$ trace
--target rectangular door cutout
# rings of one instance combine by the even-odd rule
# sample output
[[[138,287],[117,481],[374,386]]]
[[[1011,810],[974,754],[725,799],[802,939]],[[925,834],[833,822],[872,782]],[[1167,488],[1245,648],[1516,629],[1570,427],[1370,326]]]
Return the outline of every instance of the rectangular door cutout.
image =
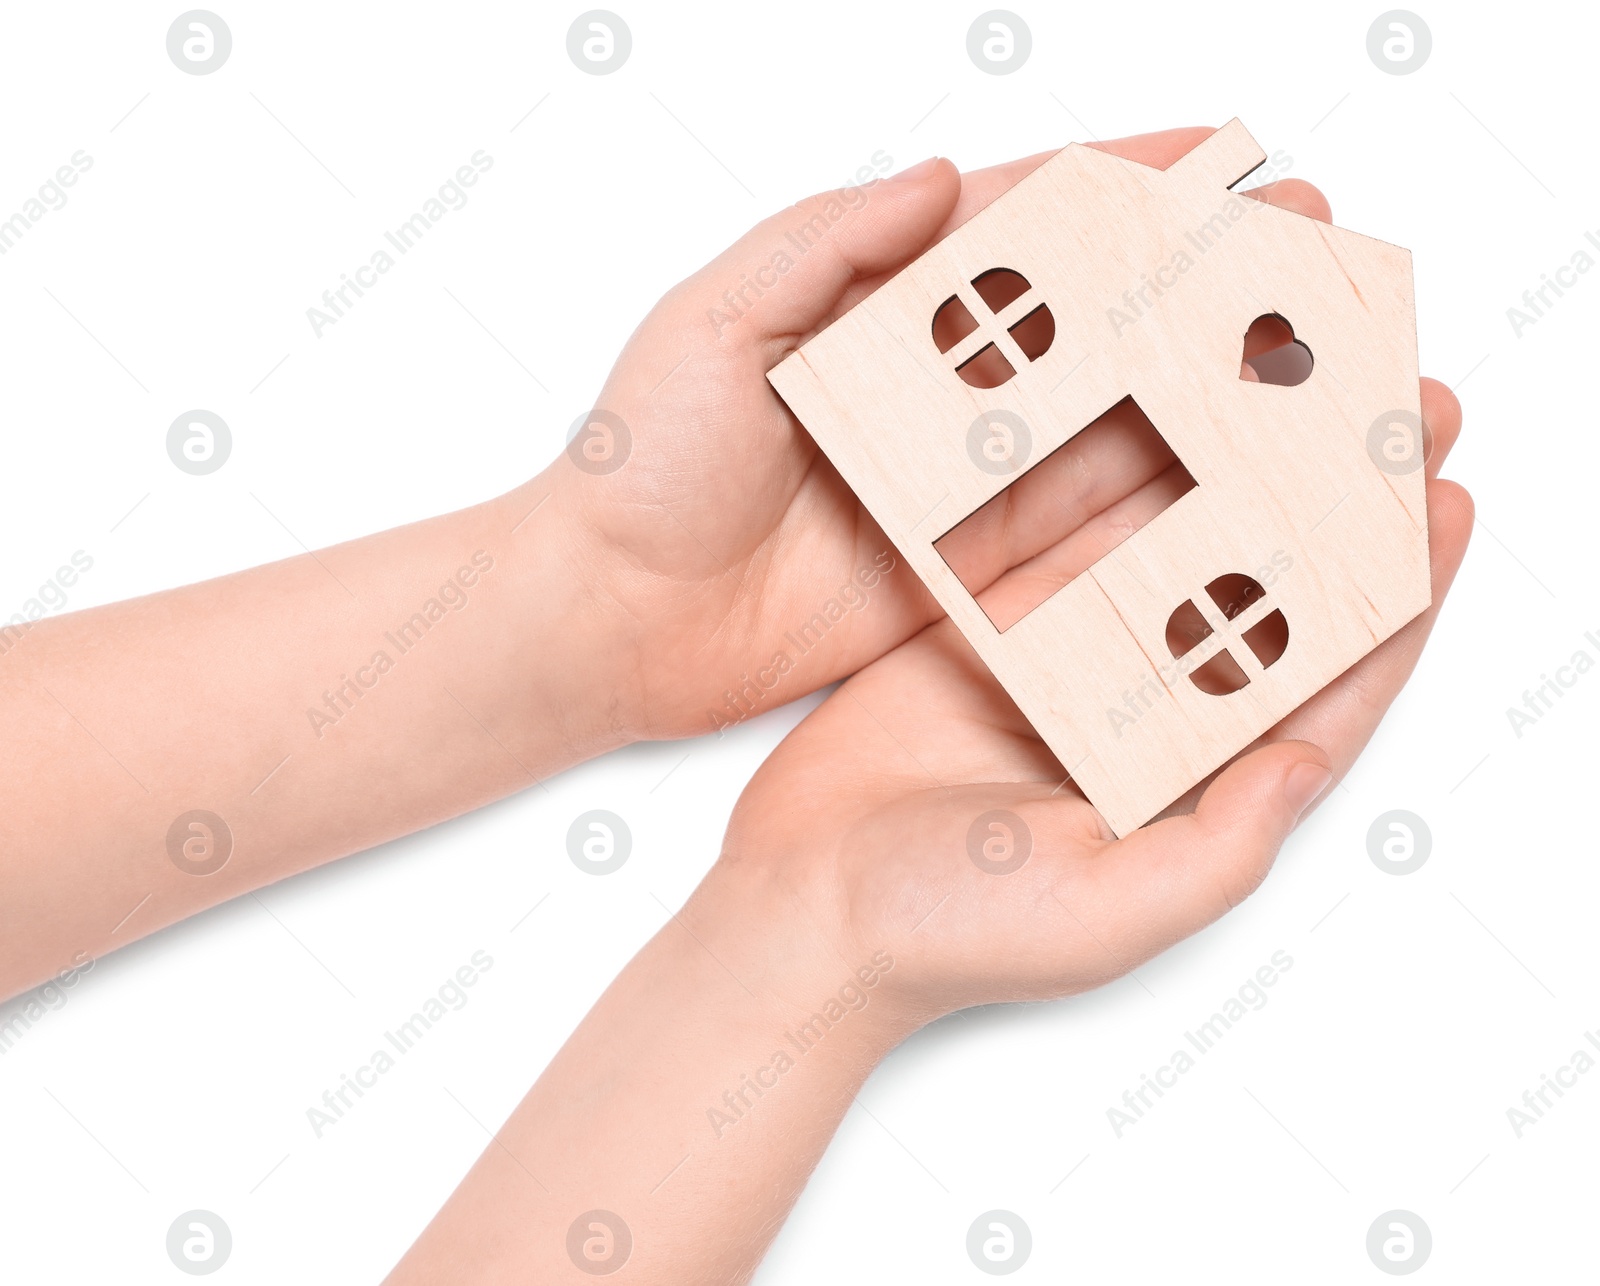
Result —
[[[1005,632],[1196,487],[1195,480],[1131,395],[1119,402],[1053,452],[1027,468],[1007,487],[935,541],[934,547],[999,631]]]

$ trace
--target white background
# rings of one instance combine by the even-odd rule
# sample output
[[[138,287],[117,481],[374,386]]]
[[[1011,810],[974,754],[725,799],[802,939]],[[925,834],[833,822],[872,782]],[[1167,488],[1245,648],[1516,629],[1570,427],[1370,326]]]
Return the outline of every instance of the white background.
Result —
[[[1393,1207],[1422,1215],[1435,1241],[1421,1280],[1500,1283],[1592,1275],[1598,1069],[1518,1139],[1505,1112],[1600,1027],[1591,781],[1600,676],[1585,677],[1552,714],[1516,738],[1504,712],[1600,629],[1593,575],[1594,400],[1580,382],[1594,351],[1600,272],[1517,339],[1505,312],[1600,227],[1593,149],[1595,10],[1573,6],[1429,6],[1432,58],[1414,75],[1385,75],[1365,51],[1378,4],[1022,5],[1034,52],[1015,75],[983,75],[965,52],[978,4],[616,5],[632,29],[633,56],[615,75],[583,75],[566,56],[566,30],[582,6],[215,4],[235,42],[221,71],[190,77],[169,62],[164,37],[181,4],[8,5],[0,48],[0,219],[81,148],[94,160],[69,197],[0,260],[0,615],[9,615],[76,549],[94,557],[71,609],[194,581],[466,505],[511,487],[551,457],[650,303],[764,214],[846,178],[883,148],[900,168],[938,152],[969,168],[1079,140],[1240,118],[1329,194],[1338,223],[1414,249],[1423,369],[1460,388],[1467,428],[1447,470],[1474,490],[1483,522],[1419,673],[1344,786],[1290,843],[1261,893],[1221,924],[1102,992],[1064,1003],[957,1015],[914,1038],[873,1076],[757,1280],[981,1282],[963,1247],[973,1217],[1003,1207],[1029,1222],[1035,1249],[1016,1281],[1376,1282],[1365,1232]],[[219,1282],[374,1282],[400,1256],[608,981],[710,864],[740,785],[810,703],[766,714],[720,742],[636,747],[466,818],[278,886],[237,901],[104,960],[0,1061],[0,1279],[17,1282],[182,1281],[163,1247],[180,1211],[216,1210],[235,1237]],[[305,1111],[478,949],[496,961],[469,1001],[319,1141]],[[319,340],[304,313],[479,148],[495,163],[458,209]],[[1151,1113],[1117,1139],[1106,1111],[1280,948],[1293,970]],[[627,818],[635,854],[606,879],[577,872],[562,845],[573,816],[601,806]],[[166,426],[195,406],[227,420],[235,450],[219,473],[191,478],[166,458]],[[1381,873],[1367,855],[1368,825],[1394,807],[1427,819],[1433,855],[1415,875]]]

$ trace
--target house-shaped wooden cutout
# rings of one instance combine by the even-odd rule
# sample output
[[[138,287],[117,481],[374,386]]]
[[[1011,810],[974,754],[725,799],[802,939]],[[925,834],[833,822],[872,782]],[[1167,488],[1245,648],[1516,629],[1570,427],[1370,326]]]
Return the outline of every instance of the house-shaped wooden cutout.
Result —
[[[1412,274],[1408,251],[1231,192],[1266,156],[1236,119],[1162,172],[1075,144],[1060,152],[774,368],[768,378],[1117,835],[1145,823],[1427,607],[1430,593]],[[1007,629],[998,630],[934,546],[937,540],[1114,405],[1131,396],[1198,485]],[[1276,313],[1312,354],[1310,377],[1291,387],[1241,379],[1242,340],[1254,320]],[[947,305],[962,339],[933,320]],[[1234,682],[1203,681],[1224,664]]]

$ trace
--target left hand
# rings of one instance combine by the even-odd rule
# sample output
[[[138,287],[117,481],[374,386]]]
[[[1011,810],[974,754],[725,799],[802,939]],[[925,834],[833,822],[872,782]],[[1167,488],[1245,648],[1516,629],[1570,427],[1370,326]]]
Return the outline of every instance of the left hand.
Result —
[[[900,562],[888,540],[766,380],[766,371],[914,258],[1047,160],[1048,152],[962,177],[948,160],[933,161],[864,188],[817,195],[766,220],[706,267],[667,293],[632,336],[595,403],[628,425],[632,454],[612,473],[586,474],[563,455],[527,492],[554,489],[550,515],[604,620],[593,629],[610,672],[602,684],[617,703],[611,720],[622,737],[655,739],[698,734],[803,695],[871,663],[940,614],[936,602],[903,564],[866,592],[871,610],[850,610],[771,686],[746,679],[774,678],[776,655],[795,651],[783,638],[825,610],[858,573],[886,555]],[[1136,427],[1108,414],[1091,472],[1068,480],[1077,517],[1093,523],[1165,469],[1172,459],[1152,454]],[[1061,513],[1057,503],[1029,505],[1029,497],[1065,487],[1046,461],[1006,493],[1029,520],[996,562],[968,581],[975,590],[1063,536],[1035,515]],[[1163,169],[1212,133],[1193,127],[1095,145],[1128,159]],[[1328,218],[1326,201],[1309,183],[1287,179],[1251,194],[1312,217]],[[781,250],[793,264],[780,274],[771,265]],[[749,699],[731,704],[725,695],[743,688]],[[801,256],[791,233],[812,243]]]

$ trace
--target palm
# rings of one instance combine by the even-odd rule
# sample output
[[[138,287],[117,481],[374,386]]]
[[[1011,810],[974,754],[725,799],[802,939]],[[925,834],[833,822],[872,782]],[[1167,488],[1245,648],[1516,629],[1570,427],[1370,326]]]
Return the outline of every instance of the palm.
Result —
[[[660,678],[646,680],[650,691],[674,693],[675,705],[656,705],[651,722],[656,736],[706,731],[708,709],[730,722],[741,716],[721,695],[771,665],[780,651],[796,663],[795,680],[773,686],[745,705],[763,709],[798,696],[884,653],[930,619],[934,604],[873,521],[765,380],[763,356],[745,348],[704,343],[656,389],[634,387],[660,379],[629,359],[635,344],[665,353],[695,338],[678,333],[670,310],[646,322],[603,390],[600,403],[635,426],[635,450],[627,466],[611,477],[606,506],[593,523],[610,546],[626,551],[630,599],[651,604],[648,635],[641,637],[641,662]],[[806,665],[786,637],[821,613],[828,626],[826,646]],[[864,602],[851,593],[841,620],[829,620],[828,601],[854,582]],[[705,690],[684,695],[684,675],[707,675]],[[870,570],[891,557],[896,569],[882,579]],[[862,569],[874,584],[862,589]]]
[[[856,947],[867,956],[883,948],[911,966],[923,984],[960,1005],[1051,993],[1036,963],[1058,957],[1070,913],[1061,888],[1067,870],[1090,859],[1108,843],[1097,814],[1065,780],[1060,765],[951,624],[942,620],[850,680],[790,735],[752,780],[729,826],[731,851],[783,853],[782,878],[802,901],[845,924]],[[1032,853],[1016,871],[997,876],[979,868],[979,861],[1001,862],[1027,848]],[[1060,990],[1075,990],[1104,978],[1083,976]],[[1003,943],[1008,967],[998,970],[995,945]],[[795,866],[789,855],[804,852],[804,866]],[[1002,813],[998,828],[980,819]]]

